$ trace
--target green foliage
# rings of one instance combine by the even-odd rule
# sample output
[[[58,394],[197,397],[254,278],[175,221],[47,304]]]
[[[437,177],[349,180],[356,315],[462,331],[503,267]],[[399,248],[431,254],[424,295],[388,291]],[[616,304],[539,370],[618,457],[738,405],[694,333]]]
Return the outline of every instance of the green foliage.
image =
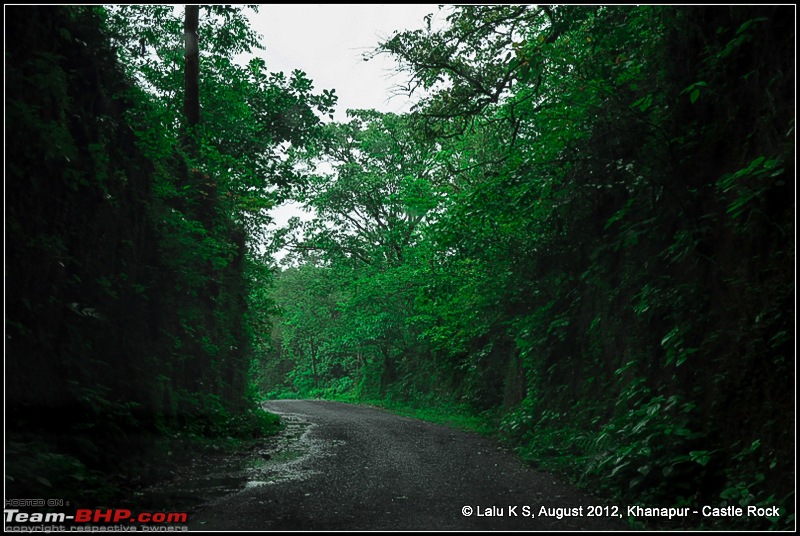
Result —
[[[7,146],[7,279],[8,373],[13,379],[6,392],[10,430],[26,445],[34,435],[40,441],[28,451],[17,449],[10,463],[19,477],[9,485],[15,496],[42,496],[32,488],[46,479],[61,496],[107,497],[119,489],[114,481],[105,489],[98,475],[124,473],[158,448],[161,440],[176,433],[187,437],[238,441],[275,432],[279,419],[257,408],[253,389],[255,352],[261,349],[271,304],[248,299],[273,277],[255,246],[265,237],[269,209],[302,185],[303,179],[293,166],[322,136],[321,116],[330,114],[336,98],[333,91],[316,92],[305,73],[269,73],[261,59],[242,66],[232,60],[259,43],[240,7],[204,7],[201,19],[200,97],[204,111],[199,125],[189,130],[182,115],[184,57],[182,14],[172,6],[36,6],[8,10],[8,33],[15,43],[7,48],[7,125],[15,134]]]
[[[493,413],[476,414],[469,405],[459,404],[430,395],[422,395],[411,401],[403,401],[380,399],[359,398],[358,403],[380,407],[397,414],[459,429],[479,433],[483,435],[489,435],[494,432],[494,422],[496,418]],[[350,399],[333,396],[330,399],[350,402]]]
[[[118,488],[103,473],[90,469],[77,457],[54,450],[52,445],[42,441],[17,441],[9,438],[5,445],[7,460],[5,475],[6,486],[25,496],[44,493],[57,497],[72,497],[75,489],[82,489],[81,500],[83,505],[98,504],[105,504],[118,498]]]
[[[241,66],[232,59],[259,44],[240,8],[203,7],[200,61],[201,122],[190,127],[182,116],[183,52],[181,13],[172,6],[10,8],[7,42],[7,184],[7,344],[8,404],[17,434],[32,426],[50,433],[37,444],[25,437],[14,441],[12,471],[21,490],[91,481],[98,498],[110,495],[95,477],[122,464],[117,457],[179,430],[188,437],[237,442],[275,429],[276,419],[254,409],[255,393],[368,400],[425,415],[457,414],[459,422],[500,422],[499,433],[530,462],[561,470],[623,502],[674,505],[781,505],[786,513],[777,519],[723,519],[709,528],[788,528],[793,522],[793,475],[794,165],[793,16],[784,7],[466,6],[449,8],[443,27],[394,34],[377,52],[392,54],[423,94],[411,115],[353,111],[345,124],[323,124],[337,98],[332,90],[317,92],[304,72],[271,73],[260,58]],[[315,217],[269,236],[269,210],[287,198],[304,204]],[[282,269],[273,271],[267,255],[285,246],[292,250]]]
[[[236,55],[260,48],[257,34],[250,29],[244,12],[239,8],[206,5],[201,16],[200,85],[203,113],[195,138],[199,144],[198,155],[183,155],[189,167],[201,173],[205,183],[215,189],[217,210],[243,227],[253,244],[266,242],[265,228],[270,222],[268,210],[283,200],[303,182],[295,166],[305,146],[312,146],[320,136],[320,115],[330,115],[336,102],[335,92],[327,89],[316,95],[312,83],[302,71],[296,70],[289,75],[269,72],[263,59],[253,58],[247,66],[233,62]],[[180,114],[183,57],[182,40],[182,13],[171,6],[112,6],[108,16],[108,23],[118,56],[130,75],[141,83],[130,90],[148,106],[134,112],[140,127],[137,133],[146,144],[144,148],[154,161],[184,150],[179,146],[181,122],[174,119]],[[173,170],[165,170],[164,185],[156,184],[170,198],[194,198],[195,203],[202,202],[202,185],[188,184]],[[141,54],[140,39],[145,39],[145,51]],[[152,25],[153,20],[159,21],[159,28]]]
[[[759,156],[743,168],[733,173],[726,174],[716,183],[723,194],[735,197],[725,212],[734,220],[749,212],[748,205],[755,201],[762,201],[770,190],[776,186],[783,186],[781,180],[785,170],[779,159],[768,159],[764,156]]]
[[[185,417],[181,432],[188,434],[190,437],[215,439],[224,438],[231,440],[245,440],[274,435],[281,427],[280,418],[276,415],[251,407],[242,412],[232,413],[228,410],[218,396],[206,394],[196,394],[188,393],[184,395],[196,410]]]
[[[415,112],[404,116],[355,111],[349,124],[327,126],[322,156],[329,164],[298,197],[317,217],[288,231],[294,252],[276,283],[275,348],[263,356],[276,364],[265,377],[268,391],[318,396],[340,396],[400,405],[450,404],[478,415],[503,414],[498,432],[529,461],[560,470],[621,502],[673,505],[779,504],[788,510],[779,520],[717,519],[711,528],[784,528],[792,525],[793,394],[792,356],[794,114],[791,12],[777,7],[553,6],[464,6],[447,9],[443,27],[395,33],[376,52],[393,55],[409,78],[408,89],[422,89]],[[310,335],[321,341],[315,354],[297,341]]]

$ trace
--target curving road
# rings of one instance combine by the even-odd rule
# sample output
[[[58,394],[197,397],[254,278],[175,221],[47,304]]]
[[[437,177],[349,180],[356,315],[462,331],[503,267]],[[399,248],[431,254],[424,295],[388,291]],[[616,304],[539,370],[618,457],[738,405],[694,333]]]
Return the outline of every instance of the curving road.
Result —
[[[264,445],[264,449],[254,455],[247,469],[243,489],[222,496],[200,507],[189,517],[190,530],[482,530],[491,529],[536,530],[627,530],[624,520],[614,517],[588,517],[588,506],[603,504],[551,475],[531,469],[490,440],[477,435],[393,414],[377,409],[323,401],[283,400],[264,403],[265,409],[280,414],[290,424],[283,436]],[[558,513],[583,514],[558,519]],[[550,516],[540,516],[542,506],[549,510]]]

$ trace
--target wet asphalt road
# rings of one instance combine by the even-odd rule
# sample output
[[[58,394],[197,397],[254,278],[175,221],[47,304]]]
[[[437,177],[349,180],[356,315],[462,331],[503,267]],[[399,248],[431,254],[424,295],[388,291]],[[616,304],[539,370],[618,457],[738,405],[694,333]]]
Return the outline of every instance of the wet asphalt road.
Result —
[[[549,474],[531,469],[490,440],[480,436],[413,419],[398,416],[379,409],[322,401],[281,400],[264,403],[265,409],[280,414],[290,424],[284,437],[276,439],[282,445],[260,455],[260,461],[249,468],[243,488],[216,498],[198,508],[188,519],[191,530],[504,530],[625,530],[629,527],[620,518],[588,517],[588,506],[603,504]],[[569,509],[583,516],[556,517],[540,516],[540,507]],[[472,515],[463,515],[468,506]]]

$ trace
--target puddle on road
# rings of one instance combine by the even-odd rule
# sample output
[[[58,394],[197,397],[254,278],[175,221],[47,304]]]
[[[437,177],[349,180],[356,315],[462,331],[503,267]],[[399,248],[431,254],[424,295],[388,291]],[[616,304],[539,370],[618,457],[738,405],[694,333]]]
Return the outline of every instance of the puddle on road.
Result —
[[[185,470],[185,474],[176,475],[172,480],[151,487],[140,493],[138,499],[163,510],[167,506],[174,508],[190,508],[214,503],[229,495],[253,488],[304,479],[316,473],[309,466],[308,459],[331,454],[329,447],[339,443],[311,438],[309,433],[316,425],[309,422],[300,414],[282,413],[281,417],[286,426],[284,430],[276,436],[264,439],[248,452],[238,452],[232,455],[201,456],[192,467]]]
[[[268,448],[260,451],[248,461],[242,472],[246,479],[243,489],[275,484],[288,481],[305,479],[315,472],[304,466],[306,461],[311,455],[321,454],[324,445],[323,441],[310,438],[308,433],[315,425],[304,420],[302,416],[295,414],[281,414],[281,418],[286,425],[285,431],[274,438],[273,444]]]

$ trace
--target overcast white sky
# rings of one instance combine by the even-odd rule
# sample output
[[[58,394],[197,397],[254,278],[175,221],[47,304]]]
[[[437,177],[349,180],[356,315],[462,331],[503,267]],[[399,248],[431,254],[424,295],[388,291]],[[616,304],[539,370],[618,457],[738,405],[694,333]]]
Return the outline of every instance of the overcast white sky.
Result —
[[[391,5],[281,5],[269,4],[260,6],[259,13],[251,16],[252,28],[261,35],[264,49],[256,54],[264,58],[269,71],[282,71],[287,74],[296,69],[304,71],[313,82],[316,92],[326,89],[335,89],[338,101],[334,118],[338,121],[346,120],[346,109],[375,109],[385,112],[407,112],[411,104],[406,96],[393,96],[393,87],[406,81],[401,74],[396,74],[394,62],[385,54],[364,62],[363,53],[373,50],[381,40],[390,37],[396,31],[424,28],[426,14],[434,14],[434,22],[444,17],[447,10],[440,14],[437,4]],[[296,204],[276,208],[272,213],[277,226],[284,226],[291,216],[304,216]]]
[[[380,40],[391,36],[393,32],[424,27],[424,16],[430,13],[437,14],[439,10],[436,4],[392,5],[281,5],[269,4],[260,6],[259,13],[252,17],[253,28],[263,36],[264,51],[259,51],[258,55],[264,58],[270,71],[282,71],[288,74],[295,69],[303,70],[314,83],[315,90],[335,89],[339,99],[335,119],[341,121],[346,120],[345,111],[349,108],[373,108],[387,112],[399,112],[408,110],[408,98],[396,96],[391,98],[392,87],[405,81],[401,75],[393,75],[394,62],[387,56],[379,56],[367,62],[363,61],[363,54],[375,48]]]

